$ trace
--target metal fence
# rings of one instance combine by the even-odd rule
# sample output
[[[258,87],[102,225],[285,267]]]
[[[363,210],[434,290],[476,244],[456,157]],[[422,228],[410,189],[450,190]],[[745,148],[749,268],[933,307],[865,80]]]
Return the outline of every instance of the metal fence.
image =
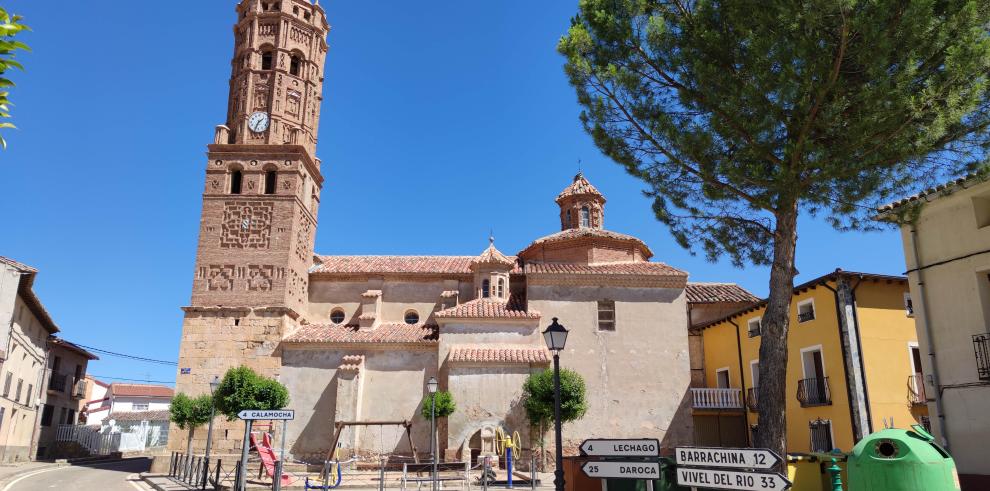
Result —
[[[57,430],[56,437],[56,442],[75,442],[88,451],[92,455],[107,455],[113,452],[119,451],[121,439],[121,433],[102,433],[98,427],[94,427],[78,425],[59,425]]]

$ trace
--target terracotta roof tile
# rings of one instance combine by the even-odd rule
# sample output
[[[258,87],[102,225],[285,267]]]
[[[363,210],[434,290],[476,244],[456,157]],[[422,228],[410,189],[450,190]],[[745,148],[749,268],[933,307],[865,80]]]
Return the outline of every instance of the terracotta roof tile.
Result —
[[[605,202],[604,196],[579,172],[574,178],[573,182],[558,195],[555,201],[559,203],[566,197],[580,195],[595,195],[601,198],[602,202]]]
[[[616,263],[592,265],[557,263],[525,263],[524,268],[525,274],[561,274],[584,275],[627,275],[642,276],[651,275],[674,276],[687,276],[686,272],[660,262],[636,262],[632,263]]]
[[[27,273],[37,273],[37,269],[9,258],[0,255],[0,263],[6,264],[22,272]]]
[[[357,325],[311,324],[304,326],[284,340],[288,343],[352,343],[395,344],[436,344],[438,337],[438,327],[434,325],[412,325],[401,323],[382,323],[378,328],[367,330],[360,330]]]
[[[571,241],[579,239],[607,239],[633,242],[645,252],[645,257],[650,257],[654,254],[645,243],[639,239],[633,236],[602,229],[590,228],[577,228],[560,231],[537,239],[518,254],[521,256],[530,249],[539,245],[562,242]]]
[[[519,300],[513,296],[507,301],[490,298],[477,299],[437,312],[434,317],[445,319],[467,318],[484,319],[537,319],[541,317],[539,312],[527,311]]]
[[[503,266],[510,269],[515,265],[516,261],[514,257],[511,258],[505,255],[496,248],[495,248],[493,240],[488,248],[479,255],[472,263],[472,265],[492,265]]]
[[[399,274],[471,274],[471,264],[478,256],[319,256],[320,263],[311,269],[310,273],[345,274],[384,274],[388,273]]]
[[[882,215],[889,213],[900,207],[912,202],[920,200],[929,201],[938,197],[948,195],[953,193],[960,189],[965,189],[971,185],[984,181],[987,177],[978,173],[969,173],[969,174],[939,185],[931,187],[917,193],[878,207],[877,210]]]
[[[546,348],[538,346],[494,345],[484,344],[486,345],[452,345],[449,355],[449,360],[454,363],[507,363],[548,364],[551,360],[551,354]]]
[[[153,410],[151,411],[121,412],[112,413],[109,417],[117,422],[126,421],[133,421],[137,422],[142,421],[170,421],[170,414],[168,410]]]
[[[122,397],[166,397],[171,398],[174,394],[174,390],[169,387],[157,385],[139,384],[132,384],[112,383],[109,390],[113,396]]]
[[[688,283],[685,290],[687,301],[691,303],[743,302],[758,302],[760,299],[737,284],[731,283]]]

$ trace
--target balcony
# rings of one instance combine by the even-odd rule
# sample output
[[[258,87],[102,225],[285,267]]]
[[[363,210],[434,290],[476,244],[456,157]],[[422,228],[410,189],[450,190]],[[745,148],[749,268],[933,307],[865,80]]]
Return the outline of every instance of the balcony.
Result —
[[[922,374],[918,373],[908,377],[908,394],[909,400],[912,405],[923,405],[927,404],[927,399],[925,389],[925,383]]]
[[[977,365],[978,376],[980,380],[990,380],[990,333],[973,335],[974,348]]]
[[[757,387],[752,387],[747,389],[746,407],[752,412],[757,412],[758,408],[757,397]]]
[[[823,406],[832,404],[828,381],[828,377],[812,378],[799,380],[797,394],[797,398],[802,407]]]
[[[65,392],[67,384],[68,378],[67,374],[52,373],[49,381],[48,388],[49,391],[61,392]]]
[[[798,314],[798,321],[802,323],[810,321],[815,319],[815,314],[813,310],[802,312]]]
[[[693,409],[742,409],[742,404],[741,389],[725,388],[691,388]]]
[[[88,383],[85,379],[80,379],[75,381],[73,385],[73,390],[71,396],[72,398],[79,399],[85,398],[87,393]]]

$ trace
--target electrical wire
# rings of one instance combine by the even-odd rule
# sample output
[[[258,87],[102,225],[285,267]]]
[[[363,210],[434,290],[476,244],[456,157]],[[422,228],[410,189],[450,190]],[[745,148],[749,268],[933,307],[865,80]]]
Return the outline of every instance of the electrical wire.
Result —
[[[160,360],[125,354],[115,352],[93,347],[88,346],[76,343],[72,343],[75,345],[90,351],[110,356],[114,356],[132,360],[165,365],[178,366],[178,362],[164,360]]]
[[[159,381],[140,379],[126,378],[106,376],[97,375],[91,374],[87,374],[91,377],[95,379],[105,379],[127,381],[165,384],[174,385],[175,381]]]

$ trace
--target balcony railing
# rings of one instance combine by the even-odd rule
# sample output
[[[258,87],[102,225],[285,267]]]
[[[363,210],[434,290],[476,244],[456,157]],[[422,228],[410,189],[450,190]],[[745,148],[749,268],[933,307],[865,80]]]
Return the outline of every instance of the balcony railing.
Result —
[[[67,374],[52,373],[49,383],[48,388],[50,390],[58,392],[65,392],[68,378]]]
[[[746,407],[751,411],[755,413],[758,409],[757,387],[752,387],[747,389]]]
[[[820,378],[812,378],[799,380],[798,384],[797,397],[802,407],[830,405],[832,404],[827,376]]]
[[[927,399],[925,389],[925,383],[922,374],[919,373],[909,376],[907,386],[908,384],[908,394],[910,403],[916,405],[923,405],[927,403]]]
[[[74,398],[81,399],[86,397],[87,388],[88,382],[84,379],[76,380],[73,386],[73,390],[71,396]]]
[[[742,409],[742,404],[741,389],[725,388],[692,388],[692,407],[698,409]]]
[[[810,321],[815,319],[815,314],[813,310],[811,311],[802,312],[798,314],[798,318],[799,322],[805,322]]]
[[[980,380],[990,380],[990,333],[973,335],[974,348],[977,364],[978,376]]]

